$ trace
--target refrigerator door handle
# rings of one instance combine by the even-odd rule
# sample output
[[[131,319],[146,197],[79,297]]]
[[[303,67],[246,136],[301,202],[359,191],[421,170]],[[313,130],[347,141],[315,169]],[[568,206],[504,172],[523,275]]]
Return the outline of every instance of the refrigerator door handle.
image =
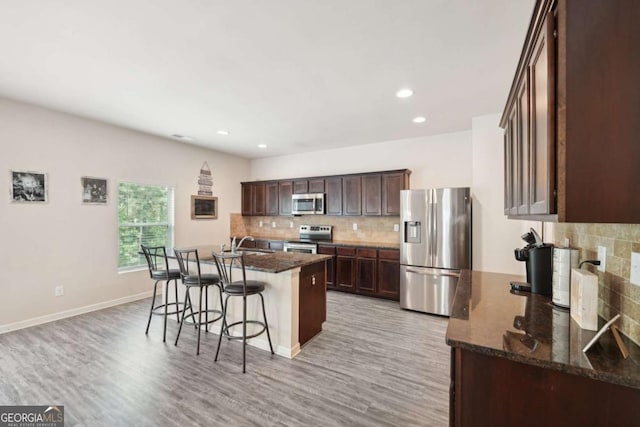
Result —
[[[460,273],[456,271],[445,271],[429,269],[416,269],[411,267],[407,267],[406,271],[410,273],[433,276],[443,276],[460,277]]]

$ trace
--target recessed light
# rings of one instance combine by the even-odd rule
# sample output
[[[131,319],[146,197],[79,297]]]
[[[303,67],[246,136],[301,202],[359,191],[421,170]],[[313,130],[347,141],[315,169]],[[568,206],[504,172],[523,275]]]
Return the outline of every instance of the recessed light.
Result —
[[[258,148],[264,149],[268,147],[267,146],[266,144],[258,144]]]
[[[192,141],[195,139],[189,136],[178,134],[174,134],[170,137],[184,141]]]
[[[219,130],[216,132],[220,135],[225,135],[225,136],[230,134],[230,132],[226,130]]]
[[[411,89],[405,88],[400,90],[399,89],[396,93],[396,96],[399,98],[407,98],[412,96],[413,95],[413,91]]]
[[[419,117],[415,117],[412,121],[415,123],[424,123],[426,120],[426,118],[422,116],[417,116]]]

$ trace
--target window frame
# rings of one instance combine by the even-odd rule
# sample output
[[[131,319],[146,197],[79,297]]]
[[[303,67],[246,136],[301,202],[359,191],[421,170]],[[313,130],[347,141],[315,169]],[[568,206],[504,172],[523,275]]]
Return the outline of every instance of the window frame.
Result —
[[[167,245],[166,243],[167,254],[172,253],[175,240],[175,212],[176,190],[175,185],[127,180],[122,180],[117,182],[116,202],[117,228],[117,270],[119,274],[147,270],[148,267],[145,260],[140,256],[140,264],[132,266],[120,266],[120,249],[121,245],[120,234],[121,227],[140,227],[167,226]],[[132,222],[120,223],[119,210],[120,190],[122,184],[130,184],[145,187],[158,187],[168,190],[167,222],[156,222],[150,223]],[[137,249],[140,250],[140,238]]]

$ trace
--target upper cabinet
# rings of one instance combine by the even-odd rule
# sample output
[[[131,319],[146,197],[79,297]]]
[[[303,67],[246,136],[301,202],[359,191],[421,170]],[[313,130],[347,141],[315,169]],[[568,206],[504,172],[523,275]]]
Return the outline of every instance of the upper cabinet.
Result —
[[[248,182],[242,183],[242,215],[279,216],[291,215],[291,194],[318,193],[325,193],[325,211],[326,215],[345,216],[400,216],[400,190],[409,189],[410,169],[392,171],[311,178],[302,178],[273,181]]]
[[[504,212],[512,218],[576,222],[640,223],[640,198],[635,196],[640,182],[640,119],[640,86],[637,81],[640,70],[640,9],[626,0],[537,0],[501,123],[504,130],[505,195]]]

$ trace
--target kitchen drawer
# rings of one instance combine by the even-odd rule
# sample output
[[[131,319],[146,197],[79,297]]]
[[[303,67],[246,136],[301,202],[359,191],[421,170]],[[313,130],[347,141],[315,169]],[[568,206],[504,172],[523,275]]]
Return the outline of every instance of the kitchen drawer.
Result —
[[[357,251],[357,255],[358,257],[371,258],[376,258],[377,256],[377,250],[372,248],[358,248]]]
[[[336,251],[336,248],[333,246],[318,245],[318,249],[317,252],[318,254],[335,255]]]
[[[337,255],[342,256],[355,256],[356,252],[356,248],[354,247],[336,247]]]
[[[380,249],[378,252],[378,258],[380,259],[395,260],[399,260],[400,256],[400,254],[399,250],[384,249]]]

